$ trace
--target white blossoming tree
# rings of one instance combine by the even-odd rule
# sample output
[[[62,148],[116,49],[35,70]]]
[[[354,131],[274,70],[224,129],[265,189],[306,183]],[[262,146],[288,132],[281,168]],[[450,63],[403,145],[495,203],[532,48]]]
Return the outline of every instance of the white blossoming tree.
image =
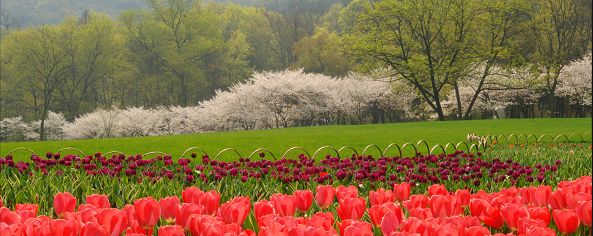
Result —
[[[577,109],[576,116],[582,115],[585,107],[590,108],[592,103],[592,66],[591,53],[586,55],[586,56],[579,60],[574,61],[562,69],[559,75],[559,80],[560,82],[557,91],[557,95],[563,97],[568,98],[570,104],[576,106]]]
[[[26,134],[30,132],[30,128],[26,122],[19,115],[18,117],[11,117],[0,120],[0,141],[20,141],[26,139]]]

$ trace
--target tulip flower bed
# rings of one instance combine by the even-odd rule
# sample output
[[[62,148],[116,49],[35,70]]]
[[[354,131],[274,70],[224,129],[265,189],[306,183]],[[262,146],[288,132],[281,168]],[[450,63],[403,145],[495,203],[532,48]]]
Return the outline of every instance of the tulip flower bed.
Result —
[[[44,157],[32,156],[28,162],[16,161],[10,156],[0,158],[0,193],[4,206],[0,213],[0,235],[14,231],[41,231],[41,235],[52,232],[59,236],[71,229],[82,235],[112,235],[154,232],[163,235],[181,235],[174,233],[217,235],[223,231],[235,235],[283,235],[370,235],[406,235],[410,232],[432,235],[442,232],[461,232],[465,235],[486,235],[490,234],[541,235],[569,232],[578,235],[590,235],[592,154],[590,144],[496,146],[485,153],[471,154],[459,150],[447,155],[420,155],[405,157],[378,157],[355,155],[340,158],[329,155],[315,160],[301,154],[292,159],[268,160],[263,152],[258,160],[243,158],[236,161],[220,161],[192,154],[190,158],[175,158],[168,156],[143,157],[139,155],[96,155],[83,157],[49,152]]]
[[[177,196],[169,196],[157,200],[150,197],[140,198],[120,209],[112,207],[107,195],[94,194],[86,197],[85,203],[79,203],[71,193],[57,193],[53,199],[53,214],[49,216],[38,216],[38,204],[18,204],[12,209],[0,207],[0,235],[122,235],[223,235],[387,235],[555,235],[559,233],[573,235],[587,235],[591,233],[591,201],[592,187],[591,176],[585,176],[573,181],[561,181],[555,190],[550,186],[520,188],[512,187],[489,193],[481,191],[472,194],[467,188],[451,191],[438,184],[429,186],[425,194],[411,194],[411,184],[395,184],[388,190],[382,188],[369,192],[368,196],[360,196],[358,186],[342,186],[319,185],[314,192],[310,190],[297,190],[290,194],[273,194],[269,199],[252,202],[247,196],[236,196],[225,202],[220,202],[221,194],[215,190],[204,192],[195,186],[186,188],[181,193],[181,199]]]
[[[341,159],[331,156],[318,160],[309,159],[302,155],[298,158],[274,161],[241,159],[234,162],[213,161],[207,157],[198,157],[192,154],[192,158],[175,160],[169,156],[147,158],[118,155],[107,157],[100,154],[84,157],[69,155],[49,154],[42,158],[33,155],[31,162],[15,162],[10,157],[0,158],[0,194],[5,200],[5,205],[12,206],[19,202],[34,202],[39,204],[41,213],[51,212],[51,204],[41,199],[51,199],[56,192],[70,191],[81,201],[85,196],[98,192],[108,193],[113,203],[120,207],[142,196],[164,197],[173,192],[180,192],[185,187],[192,185],[204,189],[214,189],[222,193],[222,199],[227,200],[238,195],[248,196],[254,199],[268,198],[274,193],[291,193],[296,189],[315,189],[318,184],[347,185],[362,185],[361,192],[366,195],[372,189],[389,187],[394,183],[408,182],[412,184],[414,193],[420,193],[430,185],[440,183],[451,189],[467,188],[474,192],[478,190],[496,191],[513,186],[519,187],[545,184],[555,186],[560,180],[571,180],[591,173],[591,151],[586,144],[585,147],[553,148],[546,147],[526,148],[496,148],[481,156],[459,152],[447,155],[419,155],[412,157],[386,157],[354,156]]]

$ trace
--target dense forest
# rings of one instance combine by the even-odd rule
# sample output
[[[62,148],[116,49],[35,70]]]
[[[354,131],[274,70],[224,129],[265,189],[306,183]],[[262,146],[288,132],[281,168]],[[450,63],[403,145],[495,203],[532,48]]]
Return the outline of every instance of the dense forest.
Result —
[[[146,0],[78,0],[74,1],[70,0],[0,0],[2,22],[4,27],[19,27],[34,26],[44,24],[56,24],[61,22],[65,16],[72,15],[80,15],[87,11],[92,11],[104,13],[116,19],[123,11],[130,10],[146,9],[150,6]],[[298,14],[305,13],[309,15],[317,15],[325,13],[333,4],[338,3],[346,6],[351,0],[203,0],[202,3],[234,3],[242,6],[255,7],[261,7],[271,11],[290,14]]]
[[[591,0],[509,0],[499,1],[457,0],[399,1],[339,0],[133,0],[77,1],[55,0],[1,0],[0,118],[19,116],[28,121],[45,120],[50,111],[62,113],[68,121],[101,108],[123,107],[196,106],[235,85],[246,81],[256,72],[303,68],[304,72],[343,77],[353,72],[376,76],[387,84],[396,80],[406,82],[419,98],[419,105],[428,107],[440,120],[471,118],[478,100],[496,90],[535,88],[542,96],[537,98],[538,110],[549,112],[547,116],[565,116],[565,101],[557,91],[562,83],[561,71],[569,64],[582,58],[591,51]],[[513,79],[491,81],[492,76]],[[586,107],[590,110],[590,104],[577,104]]]

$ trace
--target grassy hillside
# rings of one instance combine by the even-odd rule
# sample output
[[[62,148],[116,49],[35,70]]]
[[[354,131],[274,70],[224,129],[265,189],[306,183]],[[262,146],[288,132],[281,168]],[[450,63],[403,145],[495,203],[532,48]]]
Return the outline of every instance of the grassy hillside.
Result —
[[[476,133],[480,135],[497,134],[508,135],[512,134],[531,133],[538,135],[546,134],[553,135],[573,133],[585,134],[586,140],[591,141],[591,118],[584,119],[514,119],[431,122],[400,123],[394,124],[309,127],[268,130],[202,133],[202,134],[149,137],[123,138],[34,142],[20,142],[0,143],[0,155],[4,155],[12,149],[20,147],[28,147],[40,155],[50,151],[54,152],[68,146],[80,149],[86,154],[91,154],[95,152],[106,152],[115,150],[130,154],[160,151],[178,156],[186,149],[193,146],[202,148],[211,156],[216,155],[220,150],[230,147],[236,148],[243,156],[247,156],[257,148],[266,148],[279,157],[290,147],[299,146],[306,148],[312,154],[317,148],[327,145],[339,148],[343,146],[351,146],[360,152],[367,144],[375,144],[384,149],[389,143],[397,143],[401,145],[407,142],[416,142],[423,139],[431,146],[437,144],[465,141],[467,133]],[[14,156],[18,159],[28,159],[29,153],[18,151]],[[222,154],[221,158],[234,158],[233,152]]]

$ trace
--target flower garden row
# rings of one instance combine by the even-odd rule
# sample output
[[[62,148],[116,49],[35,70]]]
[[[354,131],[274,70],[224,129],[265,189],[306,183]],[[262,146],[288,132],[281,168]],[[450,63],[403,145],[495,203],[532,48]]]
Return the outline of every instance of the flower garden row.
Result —
[[[285,183],[314,181],[321,184],[339,181],[346,184],[353,181],[387,182],[389,184],[405,182],[412,184],[433,184],[451,181],[465,183],[465,187],[480,186],[484,180],[491,180],[488,184],[506,182],[511,184],[536,182],[543,183],[562,166],[562,160],[558,159],[551,164],[525,165],[511,159],[503,160],[496,158],[481,158],[481,154],[467,154],[462,151],[456,151],[452,154],[428,155],[418,155],[411,157],[386,157],[374,158],[370,156],[353,155],[348,158],[340,158],[328,155],[323,160],[315,160],[301,154],[297,159],[265,160],[252,160],[245,158],[230,162],[211,160],[207,155],[199,159],[194,153],[191,158],[182,158],[175,160],[168,155],[145,159],[140,155],[126,156],[122,154],[105,157],[100,153],[84,157],[47,153],[45,158],[33,155],[30,162],[15,162],[10,155],[0,159],[0,168],[3,172],[16,171],[22,176],[40,174],[46,175],[53,171],[56,175],[83,174],[92,176],[135,177],[156,181],[163,179],[183,181],[190,184],[200,181],[205,182],[218,181],[228,178],[239,179],[243,182],[253,179],[257,180],[271,178]]]
[[[369,192],[368,196],[360,196],[357,186],[340,186],[336,188],[328,185],[319,185],[315,192],[308,190],[298,190],[291,194],[274,194],[267,200],[262,200],[252,203],[249,197],[237,196],[226,202],[220,203],[220,194],[215,190],[204,192],[194,186],[182,190],[181,197],[171,196],[157,200],[150,197],[141,198],[119,209],[113,208],[106,195],[95,194],[87,196],[84,204],[77,204],[76,198],[67,192],[59,193],[54,196],[53,203],[56,218],[38,215],[38,206],[34,204],[17,204],[14,209],[0,208],[0,235],[122,235],[151,235],[155,233],[159,235],[379,235],[520,235],[591,234],[592,185],[591,176],[585,176],[573,181],[562,181],[555,190],[550,186],[521,188],[511,187],[498,192],[479,191],[473,194],[464,189],[449,192],[443,185],[431,185],[424,194],[410,194],[411,187],[408,183],[396,184],[390,190],[380,189]],[[246,220],[255,220],[257,227],[244,228]]]

